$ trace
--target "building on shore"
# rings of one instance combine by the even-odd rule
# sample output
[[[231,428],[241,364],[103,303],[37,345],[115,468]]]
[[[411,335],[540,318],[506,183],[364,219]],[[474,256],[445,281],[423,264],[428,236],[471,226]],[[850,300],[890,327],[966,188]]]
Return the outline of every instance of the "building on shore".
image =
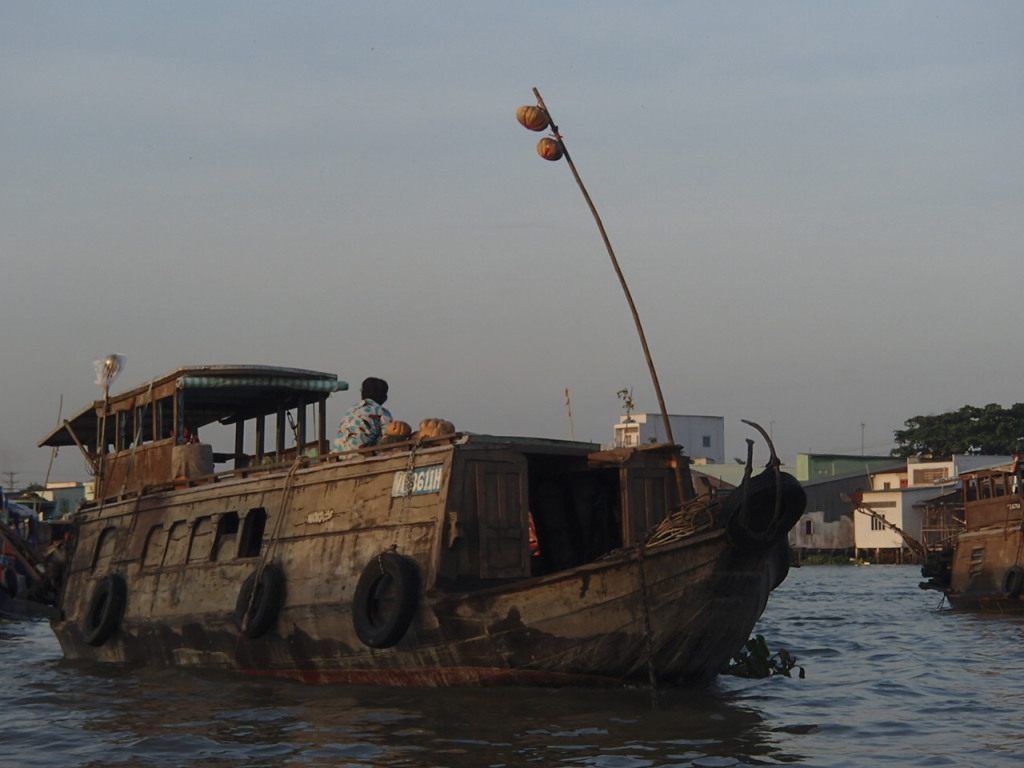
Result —
[[[715,464],[723,464],[725,460],[724,445],[724,418],[716,416],[686,415],[669,414],[668,419],[674,441],[683,446],[691,459],[702,459]],[[660,413],[636,413],[620,417],[620,422],[614,426],[614,447],[632,447],[648,443],[666,442],[668,433]]]
[[[858,512],[854,518],[855,556],[883,563],[901,563],[919,558],[903,534],[928,549],[939,549],[960,530],[962,517],[960,473],[1008,463],[1013,457],[957,454],[947,459],[916,457],[905,459],[902,468],[872,473],[869,488],[860,497],[860,505],[871,512]]]
[[[799,453],[794,464],[780,467],[803,483],[808,498],[805,512],[790,532],[789,541],[797,562],[814,555],[842,556],[882,563],[903,563],[919,557],[899,531],[930,549],[939,549],[962,528],[959,473],[1005,463],[1009,458],[998,456],[956,455],[944,460],[921,457],[903,458],[884,455]],[[746,460],[738,457],[726,464],[724,448],[724,418],[711,416],[669,415],[673,436],[691,458],[695,480],[725,492],[741,484]],[[660,413],[638,413],[620,417],[614,428],[614,448],[666,441],[667,436]],[[862,506],[870,507],[876,515],[857,510]]]
[[[798,561],[813,555],[843,555],[851,557],[855,555],[854,513],[850,498],[870,487],[870,473],[883,469],[897,469],[905,465],[905,460],[884,456],[802,453],[797,456],[795,476],[803,483],[807,496],[807,505],[802,517],[790,532],[790,544]]]
[[[38,520],[45,521],[66,517],[76,511],[83,502],[93,498],[94,482],[50,482],[43,489],[36,486],[34,490],[27,490],[8,494],[8,499],[33,512]]]

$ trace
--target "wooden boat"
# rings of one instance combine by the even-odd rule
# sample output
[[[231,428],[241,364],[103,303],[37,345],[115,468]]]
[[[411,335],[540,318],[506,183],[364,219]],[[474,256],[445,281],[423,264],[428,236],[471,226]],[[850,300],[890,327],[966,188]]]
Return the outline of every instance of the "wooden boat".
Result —
[[[55,585],[59,582],[63,553],[52,542],[63,536],[64,526],[59,522],[39,522],[32,510],[15,502],[6,500],[0,491],[0,588],[0,620],[46,619],[58,617],[60,613],[53,607],[57,597]]]
[[[264,366],[185,367],[116,396],[97,401],[41,441],[40,446],[79,445],[96,473],[96,500],[75,514],[54,629],[66,658],[109,662],[218,667],[320,683],[339,682],[411,686],[697,684],[715,678],[748,638],[770,595],[789,570],[787,532],[803,511],[802,487],[774,461],[759,475],[748,469],[745,485],[725,499],[706,489],[697,494],[681,447],[667,444],[608,450],[583,442],[463,433],[338,453],[330,451],[324,406],[330,394],[348,388],[335,374]],[[185,428],[199,431],[204,442],[184,443]],[[530,549],[531,519],[540,551]]]
[[[1019,458],[1007,464],[961,473],[964,528],[953,537],[948,547],[930,557],[921,573],[930,580],[921,584],[921,588],[942,590],[952,608],[1000,612],[1024,612],[1024,476]]]

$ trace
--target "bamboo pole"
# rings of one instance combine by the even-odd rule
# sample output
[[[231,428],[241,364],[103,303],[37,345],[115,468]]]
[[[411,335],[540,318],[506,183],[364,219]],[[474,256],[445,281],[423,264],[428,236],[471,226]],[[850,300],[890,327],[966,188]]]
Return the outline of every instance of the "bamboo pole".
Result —
[[[629,306],[642,347],[662,416],[668,441],[675,444],[670,421],[662,390],[639,314],[631,293],[600,216],[579,174],[555,122],[538,89],[534,87],[533,92],[541,109],[546,113],[551,131],[594,218]],[[690,496],[688,484],[684,481],[681,467],[677,463],[676,471],[680,501],[686,501]]]

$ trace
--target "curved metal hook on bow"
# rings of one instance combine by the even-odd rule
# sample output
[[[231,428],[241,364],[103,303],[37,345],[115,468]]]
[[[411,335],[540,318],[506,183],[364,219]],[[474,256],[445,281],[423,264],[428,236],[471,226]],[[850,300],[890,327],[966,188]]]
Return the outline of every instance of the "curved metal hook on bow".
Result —
[[[742,422],[753,427],[762,435],[769,447],[771,458],[766,466],[774,470],[775,480],[775,501],[773,513],[773,519],[777,519],[781,511],[782,493],[781,472],[780,468],[781,464],[770,436],[760,425],[752,421],[743,419]],[[748,489],[747,481],[751,472],[752,458],[752,449],[753,441],[748,439],[748,448],[747,467],[744,478],[744,486]],[[746,509],[748,498],[748,493],[745,489],[743,505]]]
[[[773,443],[768,433],[758,424],[752,421],[744,419],[741,419],[742,422],[755,428],[762,436],[765,440],[769,448],[771,456],[769,466],[779,466],[781,463],[778,457]]]

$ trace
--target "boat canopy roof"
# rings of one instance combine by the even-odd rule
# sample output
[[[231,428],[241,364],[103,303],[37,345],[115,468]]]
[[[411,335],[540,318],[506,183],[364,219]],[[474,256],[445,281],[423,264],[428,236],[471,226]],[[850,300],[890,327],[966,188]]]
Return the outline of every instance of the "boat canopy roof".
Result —
[[[209,365],[194,367],[184,367],[120,394],[108,396],[107,401],[97,400],[45,437],[38,445],[55,447],[75,444],[75,436],[84,444],[95,444],[101,417],[105,409],[108,414],[134,407],[142,407],[175,392],[184,391],[188,424],[197,429],[214,422],[227,424],[276,413],[282,410],[324,399],[332,393],[347,390],[349,385],[335,374],[302,369],[256,365]]]
[[[1000,463],[977,467],[959,474],[957,479],[972,479],[997,474],[1019,474],[1020,464],[1020,457],[1015,457],[1010,462],[1002,461]]]

